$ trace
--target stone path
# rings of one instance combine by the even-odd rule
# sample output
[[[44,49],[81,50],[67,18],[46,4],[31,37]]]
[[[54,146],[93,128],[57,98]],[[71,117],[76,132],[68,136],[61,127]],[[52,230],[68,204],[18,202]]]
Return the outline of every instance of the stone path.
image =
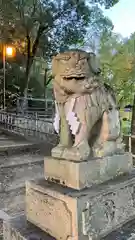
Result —
[[[5,219],[6,214],[11,215],[24,211],[25,207],[25,180],[29,180],[43,177],[43,172],[44,166],[43,168],[44,155],[40,153],[39,149],[39,145],[25,140],[25,139],[9,136],[0,132],[0,223],[2,223],[2,220]]]

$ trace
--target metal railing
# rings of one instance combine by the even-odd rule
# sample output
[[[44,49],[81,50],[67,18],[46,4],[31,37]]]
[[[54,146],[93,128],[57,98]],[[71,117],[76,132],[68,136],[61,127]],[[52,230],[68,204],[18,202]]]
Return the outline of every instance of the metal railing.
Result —
[[[28,116],[33,116],[34,118],[36,114],[38,118],[49,118],[54,114],[55,108],[54,100],[52,99],[33,98],[28,97],[27,99],[26,97],[27,105],[27,106],[25,110],[23,108],[22,104],[24,100],[23,96],[22,98],[20,97],[17,102],[17,108],[16,110],[18,114],[24,114]]]
[[[26,137],[30,137],[34,139],[46,140],[50,142],[52,142],[55,140],[56,136],[55,132],[54,131],[52,121],[52,117],[50,120],[43,118],[45,119],[38,118],[36,115],[34,118],[29,116],[24,116],[12,113],[4,112],[0,112],[0,127],[5,129],[11,132],[13,132]]]
[[[25,111],[25,116],[29,118],[36,119],[41,119],[47,122],[52,122],[54,117],[54,111],[52,112],[45,112],[37,110],[37,112],[34,108],[34,111],[30,110],[31,111]],[[19,114],[20,116],[23,114]]]
[[[36,113],[31,115],[23,116],[22,114],[18,114],[7,112],[0,111],[0,127],[5,129],[11,132],[13,132],[26,137],[27,138],[32,138],[35,140],[39,139],[42,140],[47,140],[47,141],[52,143],[57,139],[57,135],[55,134],[52,122],[53,122],[53,117],[52,115],[48,116],[49,115],[43,115],[43,117],[40,116]],[[128,135],[128,136],[124,134],[124,137],[127,137],[128,139],[127,145],[129,153],[130,152],[132,152],[133,156],[134,158],[135,156],[135,154],[133,154],[132,144],[131,143],[131,139],[135,138],[135,136]]]

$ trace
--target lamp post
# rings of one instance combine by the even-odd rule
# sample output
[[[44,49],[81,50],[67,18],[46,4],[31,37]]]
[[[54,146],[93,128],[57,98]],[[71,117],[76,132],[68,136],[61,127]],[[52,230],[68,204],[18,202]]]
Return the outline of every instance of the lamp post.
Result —
[[[3,48],[3,109],[5,109],[5,89],[6,75],[6,65],[5,67],[6,63],[6,56],[10,57],[14,57],[13,56],[15,52],[15,49],[12,47],[4,45]]]
[[[5,52],[6,48],[4,45],[3,50],[3,109],[5,109],[5,74],[6,76],[5,71],[5,54],[6,50]]]

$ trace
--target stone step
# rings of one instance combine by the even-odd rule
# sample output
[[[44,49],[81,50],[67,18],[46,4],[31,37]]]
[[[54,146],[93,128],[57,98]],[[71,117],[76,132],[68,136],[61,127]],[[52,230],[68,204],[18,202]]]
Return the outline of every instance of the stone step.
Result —
[[[25,192],[26,190],[24,184],[21,184],[23,185],[15,188],[13,188],[8,191],[1,193],[0,196],[1,201],[0,202],[0,236],[2,232],[1,227],[3,220],[3,215],[1,215],[1,212],[3,212],[9,216],[15,216],[25,211],[25,206],[26,208],[25,201]]]
[[[5,135],[5,134],[1,133],[3,134],[0,134],[0,141],[4,141],[5,139],[5,141],[9,139],[10,138]]]
[[[21,215],[13,218],[9,218],[6,220],[4,220],[3,229],[3,240],[54,240],[54,238],[53,238],[42,231],[38,228],[32,224],[26,221],[25,215]]]
[[[54,238],[48,235],[37,227],[27,221],[25,216],[22,212],[22,214],[18,214],[18,215],[13,217],[9,217],[9,215],[5,214],[3,214],[4,223],[3,224],[3,240],[54,240]],[[113,232],[106,237],[102,238],[102,240],[134,240],[135,238],[135,220],[126,224],[121,228],[114,232]]]
[[[17,187],[11,190],[0,193],[0,200],[1,198],[0,205],[0,210],[4,210],[6,212],[19,212],[21,208],[21,211],[24,210],[25,204],[24,206],[25,202],[25,186],[20,186],[18,187]],[[20,206],[24,205],[23,206],[23,207]]]
[[[39,164],[43,162],[44,158],[44,156],[40,154],[38,154],[38,151],[33,154],[33,153],[16,154],[11,156],[0,156],[0,168],[11,168],[9,167],[14,168],[12,167],[27,165],[39,163]]]
[[[9,218],[9,216],[18,216],[18,213],[20,216],[20,213],[24,212],[25,206],[25,189],[24,187],[21,189],[17,189],[13,191],[7,192],[4,193],[0,195],[1,199],[0,204],[0,236],[2,235],[3,231],[3,220],[8,220]]]
[[[16,132],[16,133],[10,130],[5,129],[0,126],[0,135],[4,134],[8,139],[10,138],[15,140],[20,141],[26,142],[29,141],[38,146],[37,147],[37,148],[44,153],[44,154],[49,156],[51,152],[52,147],[56,146],[58,142],[58,138],[56,134],[50,134],[52,133],[47,134],[43,133],[44,136],[45,134],[45,139],[43,140],[44,139],[39,139],[35,136],[32,137],[28,136],[23,135],[25,136],[23,136]]]
[[[0,205],[0,209],[9,210],[13,209],[15,212],[17,208],[20,212],[20,208],[24,210],[24,206],[25,198],[24,200],[25,192],[25,181],[27,180],[36,179],[40,178],[44,176],[43,169],[44,168],[43,164],[43,156],[38,154],[25,154],[23,155],[6,156],[4,157],[0,156],[0,200],[1,198]]]
[[[30,157],[28,161],[27,157],[26,159],[23,158],[18,161],[15,162],[11,160],[11,164],[10,162],[6,162],[3,166],[0,166],[0,194],[6,191],[9,191],[13,189],[14,188],[24,186],[26,180],[30,179],[41,178],[39,177],[43,176],[43,169],[44,167],[43,160],[39,158],[40,159],[33,158],[33,162],[29,160],[31,160]],[[24,159],[24,163],[23,164],[23,159]]]
[[[1,132],[0,130],[0,155],[11,155],[23,152],[34,152],[36,150],[40,150],[40,147],[42,143],[38,142],[34,142],[29,140],[26,140],[25,138],[18,135],[7,132]]]
[[[11,213],[12,211],[12,214],[15,213],[22,211],[25,209],[25,192],[26,194],[25,182],[22,181],[20,184],[12,186],[5,191],[1,192],[0,195],[0,210],[2,210],[6,212],[7,213]],[[34,175],[33,180],[37,180],[42,177],[43,179],[43,175],[41,174],[39,174],[35,176]]]
[[[15,213],[24,210],[25,206],[25,181],[29,179],[35,179],[43,177],[43,166],[44,156],[40,152],[40,144],[31,142],[24,139],[25,138],[20,138],[11,134],[9,135],[1,132],[0,135],[0,209],[6,212]]]
[[[12,141],[0,141],[0,156],[8,155],[9,156],[17,154],[20,154],[24,152],[26,153],[27,152],[33,152],[38,150],[39,148],[40,147],[36,145],[38,144],[34,144],[30,142],[15,142],[11,140]]]
[[[10,212],[5,212],[7,211],[0,210],[0,240],[3,240],[3,221],[8,221],[12,218],[17,218],[17,216],[24,215],[24,209],[23,211],[19,211],[19,212],[14,211],[14,213]]]

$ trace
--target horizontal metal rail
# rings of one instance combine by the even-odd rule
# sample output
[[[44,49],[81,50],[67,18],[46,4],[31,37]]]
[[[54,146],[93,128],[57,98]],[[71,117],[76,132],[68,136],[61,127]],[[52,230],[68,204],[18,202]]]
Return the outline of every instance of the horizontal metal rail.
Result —
[[[6,112],[0,112],[0,123],[1,127],[8,130],[19,134],[25,136],[34,137],[35,139],[39,138],[41,140],[46,140],[50,142],[52,142],[55,140],[56,136],[55,132],[54,131],[52,122],[52,118],[48,119],[46,118],[40,119],[42,118],[37,118],[37,115],[34,119],[32,116],[24,116],[12,113]]]

